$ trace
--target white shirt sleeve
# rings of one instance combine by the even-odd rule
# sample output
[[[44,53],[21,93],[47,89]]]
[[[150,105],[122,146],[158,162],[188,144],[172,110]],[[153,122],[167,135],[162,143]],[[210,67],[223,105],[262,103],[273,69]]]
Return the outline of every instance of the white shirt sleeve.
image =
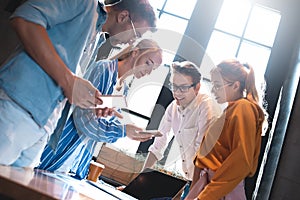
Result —
[[[176,109],[176,103],[174,107],[174,102],[172,102],[167,108],[163,117],[160,123],[158,130],[159,131],[163,134],[163,136],[155,138],[153,144],[149,147],[149,151],[150,151],[155,155],[158,160],[161,160],[163,157],[163,155],[168,143],[173,135],[173,134],[171,130],[172,124],[172,117],[173,109]]]

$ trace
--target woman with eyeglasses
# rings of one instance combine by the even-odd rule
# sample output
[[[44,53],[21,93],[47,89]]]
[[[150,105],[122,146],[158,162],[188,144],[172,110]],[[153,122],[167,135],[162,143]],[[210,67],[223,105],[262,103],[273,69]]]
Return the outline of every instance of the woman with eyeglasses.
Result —
[[[262,102],[255,86],[255,78],[253,68],[247,64],[242,64],[236,60],[225,60],[211,70],[211,80],[213,85],[212,90],[218,103],[229,103],[221,116],[210,127],[206,133],[200,147],[194,160],[195,168],[191,189],[187,199],[216,200],[223,199],[231,199],[246,200],[244,185],[244,179],[248,176],[253,176],[257,170],[258,158],[260,153],[261,137],[265,120],[265,112],[260,102]]]
[[[192,162],[202,140],[202,138],[210,123],[219,115],[220,111],[218,106],[208,95],[199,93],[201,85],[200,81],[201,79],[201,74],[198,67],[193,63],[188,61],[183,62],[176,62],[171,65],[170,89],[173,94],[174,100],[169,104],[161,121],[158,130],[164,136],[160,137],[156,137],[153,144],[149,148],[149,153],[144,165],[144,169],[153,167],[156,162],[162,159],[165,150],[171,138],[174,136],[174,140],[178,143],[180,150],[180,156],[173,159],[175,163],[179,158],[182,162],[182,169],[184,173],[184,177],[191,182],[193,176],[194,166]],[[188,183],[183,193],[181,199],[185,197],[189,189],[189,185]]]
[[[74,173],[76,177],[80,179],[85,178],[88,172],[88,168],[97,142],[102,142],[113,143],[118,139],[126,136],[137,141],[145,141],[151,138],[152,134],[141,134],[137,132],[143,130],[132,124],[123,124],[116,116],[105,118],[98,118],[93,109],[83,109],[79,107],[75,107],[63,130],[61,138],[55,151],[48,144],[42,155],[40,164],[37,168],[50,171],[69,172]],[[114,91],[119,90],[125,95],[129,87],[124,81],[127,77],[134,76],[132,77],[141,78],[149,74],[162,63],[162,50],[154,40],[146,39],[142,39],[136,44],[130,46],[115,56],[115,59],[109,60],[101,60],[92,65],[85,74],[85,78],[91,82],[104,95],[112,94]],[[109,116],[107,112],[104,116]]]

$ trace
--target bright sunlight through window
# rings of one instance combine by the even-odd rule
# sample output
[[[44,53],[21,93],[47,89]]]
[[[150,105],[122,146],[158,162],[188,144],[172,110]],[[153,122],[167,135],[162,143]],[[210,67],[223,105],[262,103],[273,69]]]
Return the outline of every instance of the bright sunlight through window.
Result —
[[[264,80],[264,75],[272,49],[281,17],[280,13],[277,11],[251,2],[246,0],[224,0],[224,2],[220,12],[213,32],[208,45],[207,52],[215,64],[220,63],[223,59],[232,58],[236,58],[243,62],[247,62],[253,66],[254,68],[257,80],[257,84],[261,84]]]

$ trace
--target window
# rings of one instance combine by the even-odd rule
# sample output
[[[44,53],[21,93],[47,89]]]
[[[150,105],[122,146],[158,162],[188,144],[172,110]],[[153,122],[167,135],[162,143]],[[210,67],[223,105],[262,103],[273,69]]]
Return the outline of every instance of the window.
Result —
[[[264,75],[275,38],[281,17],[280,13],[277,11],[258,4],[252,1],[242,0],[224,0],[223,4],[216,23],[215,27],[208,44],[207,53],[216,64],[227,58],[236,58],[243,62],[247,62],[253,66],[254,68],[257,80],[257,84],[263,83],[264,79]]]
[[[259,85],[262,81],[276,35],[281,16],[278,11],[265,7],[252,1],[242,0],[224,0],[216,22],[214,30],[210,38],[206,51],[208,56],[215,64],[226,58],[231,58],[235,57],[243,62],[249,62],[254,68]],[[197,1],[191,0],[183,2],[178,0],[149,0],[157,13],[158,19],[157,23],[158,29],[157,33],[152,35],[159,43],[162,47],[164,51],[164,57],[163,64],[169,64],[173,61],[192,12]],[[129,106],[130,109],[146,117],[147,118],[143,118],[132,116],[131,119],[136,125],[144,128],[148,123],[147,117],[150,117],[165,78],[168,72],[168,68],[161,66],[150,75],[139,80],[135,80],[128,96]],[[123,138],[112,144],[108,144],[125,151],[134,155],[140,143],[127,138]],[[175,167],[171,165],[168,167]]]
[[[163,44],[166,50],[164,57],[164,62],[168,64],[173,61],[178,47],[181,41],[181,37],[182,37],[184,33],[192,13],[197,0],[191,0],[184,2],[180,0],[148,0],[153,7],[156,12],[158,18],[157,25],[158,30],[156,39],[163,43],[167,42],[167,44]],[[166,42],[166,37],[168,39]]]
[[[253,66],[258,80],[258,84],[262,83],[264,74],[276,35],[281,16],[279,12],[256,3],[252,1],[242,0],[224,0],[223,4],[219,13],[213,32],[210,37],[206,51],[206,55],[201,65],[212,61],[215,64],[227,58],[233,58],[235,57],[243,62],[247,62]],[[163,63],[168,65],[173,61],[197,0],[191,0],[183,2],[178,0],[148,0],[157,12],[158,20],[158,30],[157,34],[152,36],[157,40],[164,50],[164,58]],[[147,117],[150,117],[165,78],[168,72],[168,67],[160,67],[159,70],[155,71],[148,77],[134,82],[129,98],[129,108]],[[176,156],[176,142],[171,147],[170,153],[166,159],[165,168],[174,171],[181,171],[181,158]],[[134,155],[140,142],[133,141],[123,137],[113,144],[108,144],[125,151]],[[138,126],[145,127],[149,120],[144,119],[132,118]],[[154,83],[148,83],[152,80],[158,80]],[[209,71],[203,73],[209,75]]]

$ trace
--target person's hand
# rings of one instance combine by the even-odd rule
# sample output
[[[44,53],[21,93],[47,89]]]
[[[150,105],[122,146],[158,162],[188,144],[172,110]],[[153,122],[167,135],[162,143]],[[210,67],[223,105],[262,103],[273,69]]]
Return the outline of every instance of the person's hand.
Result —
[[[121,191],[126,187],[125,185],[122,185],[115,188],[118,190]]]
[[[104,107],[106,108],[96,108],[95,110],[95,114],[98,118],[100,117],[115,116],[121,119],[124,117],[118,112],[112,108]]]
[[[101,93],[88,81],[78,77],[69,69],[55,49],[46,29],[42,26],[38,24],[25,20],[20,17],[16,17],[11,20],[12,27],[13,27],[19,37],[21,43],[22,43],[25,50],[36,63],[61,87],[65,95],[70,103],[83,108],[88,108],[97,105],[101,105],[102,101],[100,97]],[[32,40],[33,36],[36,39]]]
[[[71,104],[73,104],[82,108],[90,108],[98,106],[96,105],[100,105],[103,103],[101,99],[101,93],[88,81],[82,78],[75,76],[73,76],[68,87],[63,88],[65,96],[66,96]]]
[[[150,134],[142,133],[144,134],[142,134],[138,132],[144,130],[132,124],[127,124],[126,127],[126,133],[127,137],[129,137],[131,139],[143,142],[148,140],[152,138],[153,136]]]

